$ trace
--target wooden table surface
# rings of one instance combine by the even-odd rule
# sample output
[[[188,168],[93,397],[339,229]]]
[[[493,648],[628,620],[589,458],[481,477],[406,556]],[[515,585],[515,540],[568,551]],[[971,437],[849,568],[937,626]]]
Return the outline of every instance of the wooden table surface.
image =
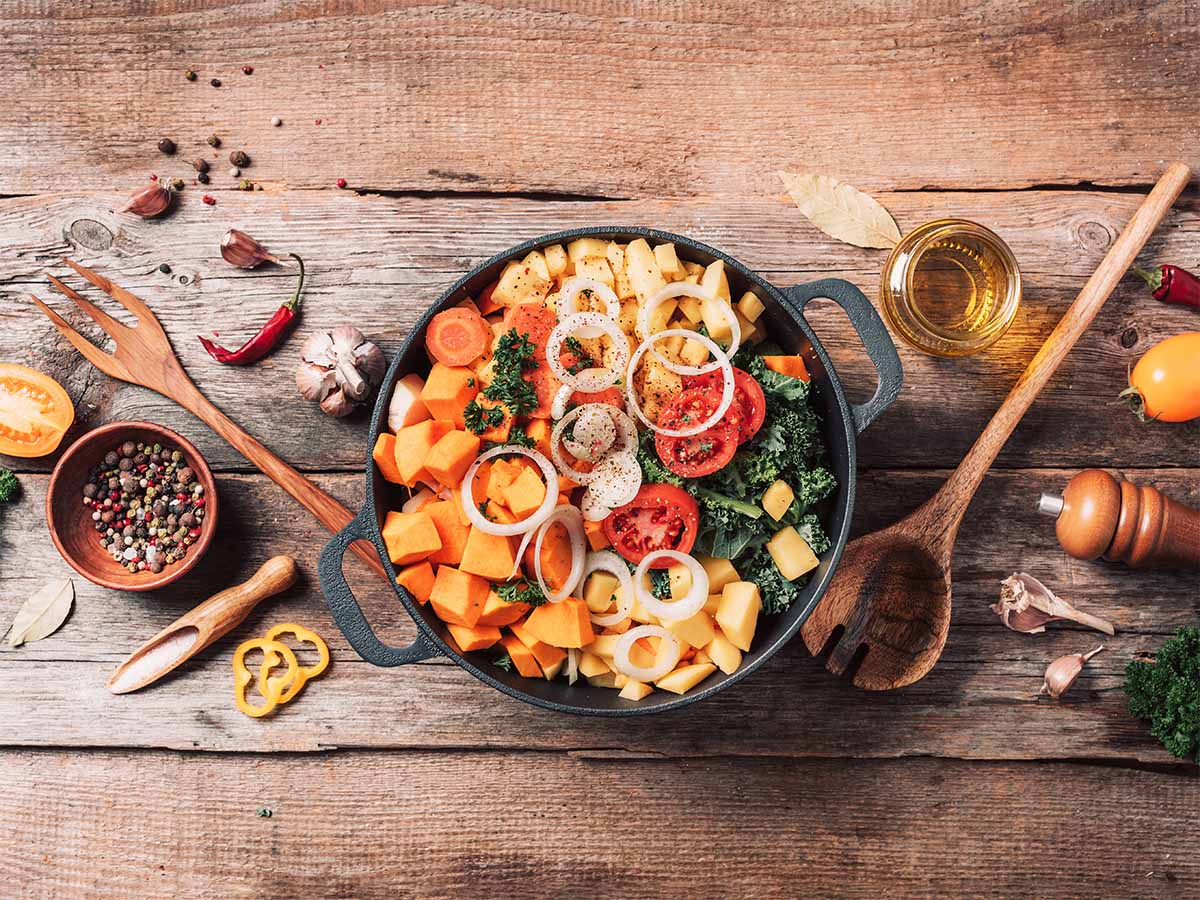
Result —
[[[13,896],[555,896],[1200,896],[1197,766],[1170,758],[1125,708],[1123,666],[1199,615],[1200,583],[1194,574],[1140,573],[1065,557],[1033,502],[1085,466],[1109,466],[1200,505],[1200,426],[1143,426],[1111,405],[1133,360],[1162,337],[1198,326],[1191,312],[1154,303],[1132,276],[1123,282],[1006,447],[967,515],[957,546],[953,623],[943,660],[923,682],[889,694],[865,694],[832,677],[795,641],[748,681],[679,713],[623,721],[561,717],[504,698],[442,659],[397,671],[359,661],[332,624],[314,579],[322,528],[199,422],[156,395],[110,380],[83,362],[26,300],[68,254],[136,291],[156,309],[188,370],[212,401],[351,508],[361,504],[367,415],[334,421],[298,399],[291,376],[305,332],[349,321],[393,352],[420,313],[458,276],[490,255],[543,232],[592,224],[653,225],[726,249],[780,286],[827,276],[849,278],[875,297],[884,256],[827,240],[788,202],[773,172],[783,168],[831,173],[877,195],[905,230],[944,214],[979,219],[1008,240],[1021,264],[1026,292],[1014,327],[993,349],[967,360],[936,360],[901,347],[907,383],[896,405],[861,438],[856,532],[912,510],[951,470],[1169,160],[1200,164],[1200,20],[1195,3],[837,3],[267,2],[46,3],[0,2],[0,358],[46,370],[68,388],[79,414],[68,440],[106,421],[141,417],[175,428],[197,444],[217,471],[224,528],[192,578],[151,595],[114,594],[76,576],[77,609],[53,637],[0,655],[0,878]],[[152,632],[278,552],[297,557],[304,580],[170,680],[141,693],[115,698],[103,686],[114,665]],[[236,642],[286,619],[315,627],[331,644],[332,670],[274,719],[252,721],[233,708],[229,659]],[[244,335],[293,288],[286,271],[234,271],[216,253],[220,234],[233,225],[305,258],[310,272],[300,333],[265,363],[240,371],[214,365],[193,338],[199,330]],[[1006,631],[989,610],[1001,579],[1019,568],[1038,575],[1071,602],[1114,621],[1118,632],[1062,702],[1037,696],[1046,662],[1096,645],[1096,634],[1065,626],[1034,637]],[[42,508],[53,458],[0,461],[22,473],[24,499],[0,511],[0,619],[49,578],[71,574],[50,543]],[[1200,194],[1184,194],[1140,259],[1200,267]],[[853,396],[870,394],[870,366],[841,314],[823,306],[811,317]],[[188,181],[175,214],[148,222],[115,211],[149,173]],[[414,630],[395,600],[356,560],[346,567],[382,633],[396,642]],[[238,193],[222,159],[240,147],[262,192]],[[212,185],[194,185],[188,159],[213,160]],[[91,321],[55,300],[70,322],[99,339]],[[180,146],[174,158],[155,150],[164,135]]]

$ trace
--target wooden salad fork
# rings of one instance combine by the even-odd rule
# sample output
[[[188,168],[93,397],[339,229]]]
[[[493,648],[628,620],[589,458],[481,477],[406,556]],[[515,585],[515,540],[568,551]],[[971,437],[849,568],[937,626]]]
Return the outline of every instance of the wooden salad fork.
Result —
[[[53,275],[48,276],[51,285],[71,300],[116,342],[112,354],[102,350],[78,333],[56,312],[36,296],[30,295],[33,301],[63,335],[88,361],[113,378],[150,389],[189,410],[307,509],[330,531],[337,533],[355,517],[349,510],[243,430],[205,397],[184,371],[161,324],[145,302],[132,293],[88,268],[65,258],[65,264],[123,306],[136,317],[138,324],[132,327],[119,322]],[[351,548],[381,576],[386,574],[374,547],[365,541],[358,541]]]

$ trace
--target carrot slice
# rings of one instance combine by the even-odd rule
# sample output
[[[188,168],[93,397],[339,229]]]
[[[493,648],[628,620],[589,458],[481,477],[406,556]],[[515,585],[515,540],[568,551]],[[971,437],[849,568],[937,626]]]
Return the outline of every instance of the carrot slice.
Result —
[[[457,367],[469,365],[486,351],[491,337],[491,329],[481,316],[472,309],[456,307],[444,311],[433,317],[426,332],[426,347],[436,360],[447,366]]]

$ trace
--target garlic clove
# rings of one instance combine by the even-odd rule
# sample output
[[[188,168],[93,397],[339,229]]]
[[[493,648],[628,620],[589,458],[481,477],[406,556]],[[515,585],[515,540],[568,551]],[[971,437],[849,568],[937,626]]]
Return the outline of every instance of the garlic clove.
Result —
[[[350,400],[359,401],[363,399],[370,390],[370,386],[361,375],[351,359],[340,360],[334,370],[339,388],[345,393]]]
[[[355,350],[355,359],[356,365],[366,378],[370,385],[374,386],[381,383],[387,368],[387,361],[379,347],[374,342],[365,341]]]
[[[1075,609],[1072,605],[1062,600],[1037,579],[1026,573],[1016,573],[1001,582],[1000,601],[990,607],[1010,629],[1026,633],[1043,633],[1047,623],[1058,620],[1070,620],[1110,635],[1115,634],[1113,626],[1107,621]]]
[[[355,349],[366,340],[365,335],[357,328],[347,325],[334,327],[328,334],[332,342],[334,351],[338,356],[353,360]]]
[[[236,229],[229,229],[221,239],[220,250],[224,259],[232,265],[243,268],[253,268],[265,261],[270,261],[277,264],[281,262],[278,258],[269,253],[264,246],[246,233]]]
[[[1044,677],[1044,683],[1040,693],[1048,694],[1056,700],[1071,687],[1081,672],[1086,662],[1092,657],[1104,649],[1104,644],[1086,654],[1071,654],[1060,657],[1051,662],[1047,668]]]
[[[134,192],[121,212],[131,212],[143,218],[151,218],[159,216],[170,207],[173,199],[173,192],[155,181]]]
[[[302,364],[297,368],[295,376],[298,389],[301,395],[306,399],[312,401],[322,402],[337,388],[336,379],[333,371],[314,364]]]
[[[303,359],[307,362],[323,366],[327,368],[333,368],[336,364],[337,360],[334,350],[333,342],[328,332],[319,332],[311,335],[304,343],[301,354]]]
[[[336,417],[343,417],[347,415],[355,409],[357,405],[347,397],[341,389],[332,391],[320,404],[322,410],[329,415]]]

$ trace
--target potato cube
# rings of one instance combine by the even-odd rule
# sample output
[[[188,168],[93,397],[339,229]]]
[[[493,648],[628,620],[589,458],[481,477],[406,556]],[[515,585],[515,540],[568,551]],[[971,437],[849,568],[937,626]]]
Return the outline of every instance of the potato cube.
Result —
[[[717,670],[713,664],[693,664],[678,668],[656,681],[655,686],[663,690],[677,694],[683,694]]]
[[[592,613],[603,614],[609,610],[616,597],[619,587],[619,582],[617,578],[609,573],[601,571],[595,571],[589,577],[584,587],[583,598],[589,609]]]
[[[681,261],[684,268],[687,273],[687,280],[692,283],[699,284],[705,268],[703,265],[687,261]]]
[[[742,658],[742,652],[736,647],[720,632],[714,634],[713,641],[704,648],[704,652],[720,670],[726,674],[731,674],[739,668]]]
[[[653,689],[652,687],[644,683],[632,680],[627,680],[621,688],[619,696],[624,699],[635,701],[640,700],[652,693]]]
[[[581,652],[578,667],[579,672],[586,678],[590,678],[602,675],[611,672],[611,668],[605,660],[598,656],[585,650]]]
[[[525,302],[541,302],[549,293],[552,282],[547,278],[541,277],[541,270],[546,268],[543,258],[541,267],[537,269],[523,261],[509,263],[502,272],[492,296],[494,301],[503,306],[512,306]]]
[[[712,640],[715,633],[713,621],[709,614],[701,610],[684,620],[673,622],[665,622],[665,627],[686,645],[698,648],[707,646]]]
[[[631,335],[635,332],[639,309],[636,299],[622,300],[620,307],[620,312],[618,318],[618,324],[623,333],[627,335]]]
[[[543,250],[548,270],[551,277],[556,278],[567,270],[569,262],[566,252],[562,245],[557,244],[544,248]]]
[[[705,650],[701,649],[696,651],[692,659],[692,664],[712,663],[712,659]]]
[[[815,568],[819,565],[819,561],[809,545],[793,527],[789,526],[778,531],[767,543],[767,549],[780,572],[787,579],[794,580]]]
[[[679,352],[680,361],[687,365],[696,366],[704,364],[709,358],[710,354],[708,348],[698,341],[684,339],[683,345]]]
[[[615,287],[615,282],[613,272],[607,260],[603,256],[583,259],[576,262],[576,276],[590,278],[605,284],[611,288]]]
[[[679,260],[673,243],[658,244],[653,248],[655,257],[662,275],[669,279],[674,279],[678,273],[684,271]]]
[[[649,330],[652,335],[666,328],[671,317],[674,313],[677,306],[677,300],[672,298],[664,301],[655,309],[648,319]],[[650,335],[640,335],[644,338]]]
[[[730,321],[733,311],[725,300],[706,298],[701,301],[701,316],[705,326],[712,340],[721,343],[729,343],[732,337],[732,332]]]
[[[758,332],[758,329],[754,322],[748,321],[737,309],[733,310],[734,316],[738,322],[740,335],[742,346],[747,342],[753,342],[755,336]]]
[[[761,503],[763,509],[776,521],[780,521],[790,507],[794,499],[794,491],[784,480],[776,480],[764,492]]]
[[[676,563],[667,568],[671,598],[677,600],[683,598],[692,587],[692,575],[687,566],[681,563]]]
[[[703,556],[699,556],[698,559],[709,578],[709,593],[719,593],[727,584],[740,580],[740,576],[730,560]]]
[[[614,657],[616,644],[620,637],[618,634],[604,634],[596,637],[591,643],[586,646],[586,652],[590,653],[610,661]]]
[[[756,322],[766,307],[759,298],[753,292],[747,291],[737,303],[737,310],[750,322]]]
[[[601,675],[587,677],[589,684],[594,687],[612,688],[616,688],[616,682],[617,674],[613,672],[609,672]]]
[[[635,597],[630,615],[632,620],[641,624],[660,624],[657,617],[645,610],[640,601]]]
[[[541,252],[535,250],[530,252],[522,261],[526,266],[531,268],[540,281],[550,281],[552,277],[548,267],[547,261]]]
[[[639,301],[644,303],[647,299],[665,286],[667,282],[660,269],[654,253],[644,239],[640,238],[630,242],[625,251],[626,272]]]
[[[685,296],[678,299],[678,309],[693,325],[697,325],[702,321],[701,306],[701,299],[696,297]]]
[[[720,592],[709,594],[707,599],[702,609],[706,613],[711,616],[715,617],[722,595]]]
[[[707,296],[724,301],[727,305],[731,303],[730,289],[723,260],[716,260],[705,268],[700,282],[700,286]]]
[[[738,581],[726,584],[722,591],[722,597],[716,616],[716,621],[724,634],[733,645],[742,651],[748,651],[754,635],[762,605],[758,586],[752,582]]]
[[[566,249],[570,262],[577,267],[579,262],[585,258],[594,257],[605,258],[608,242],[597,238],[580,238],[569,243]]]
[[[551,665],[542,667],[544,676],[548,680],[552,680],[560,674],[566,665],[566,658],[564,657]]]

